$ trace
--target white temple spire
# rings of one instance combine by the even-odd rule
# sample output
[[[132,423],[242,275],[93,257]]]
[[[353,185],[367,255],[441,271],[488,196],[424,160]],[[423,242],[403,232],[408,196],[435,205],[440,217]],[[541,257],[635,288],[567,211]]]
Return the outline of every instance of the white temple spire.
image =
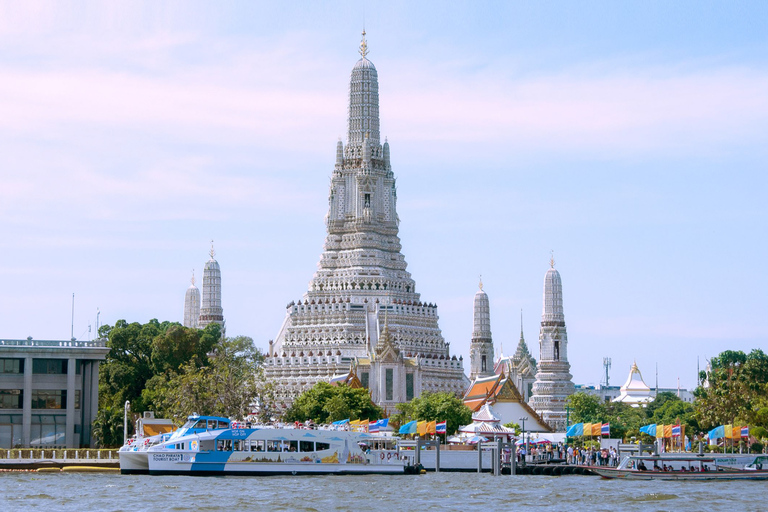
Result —
[[[470,381],[478,377],[490,376],[494,374],[493,362],[494,360],[494,350],[490,325],[490,311],[488,295],[483,290],[482,276],[479,283],[479,289],[475,295],[474,302],[474,326],[470,346],[470,356],[471,360]]]
[[[201,303],[200,300],[200,291],[195,285],[194,268],[192,271],[191,284],[187,290],[185,296],[183,325],[186,327],[197,328],[199,319]]]
[[[202,300],[198,325],[199,328],[204,328],[211,323],[217,323],[222,326],[222,337],[224,333],[225,324],[221,302],[221,273],[219,264],[215,258],[215,252],[213,244],[213,240],[211,240],[210,259],[204,266],[202,285]]]

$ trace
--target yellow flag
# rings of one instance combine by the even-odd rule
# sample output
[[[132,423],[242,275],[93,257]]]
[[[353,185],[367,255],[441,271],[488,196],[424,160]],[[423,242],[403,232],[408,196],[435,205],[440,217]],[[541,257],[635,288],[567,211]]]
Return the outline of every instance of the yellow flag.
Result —
[[[729,439],[733,439],[733,429],[732,425],[725,425],[724,428],[724,437]]]
[[[425,421],[419,421],[417,424],[417,432],[420,436],[424,436],[426,434],[427,428],[427,422]]]
[[[369,420],[367,419],[362,421],[361,420],[360,425],[361,431],[368,432],[369,424]]]
[[[426,433],[431,434],[435,434],[436,432],[436,421],[431,421],[427,423],[426,432]]]
[[[591,436],[592,434],[592,423],[584,423],[583,428],[583,435],[586,436]]]

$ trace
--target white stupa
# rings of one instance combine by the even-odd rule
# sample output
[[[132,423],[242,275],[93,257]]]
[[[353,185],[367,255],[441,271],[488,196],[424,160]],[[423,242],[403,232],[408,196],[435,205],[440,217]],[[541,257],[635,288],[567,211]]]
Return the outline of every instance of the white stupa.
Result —
[[[633,362],[628,378],[624,385],[620,389],[620,395],[612,401],[615,402],[620,402],[628,404],[634,407],[644,406],[655,399],[651,395],[651,389],[646,385],[638,368],[636,362]]]

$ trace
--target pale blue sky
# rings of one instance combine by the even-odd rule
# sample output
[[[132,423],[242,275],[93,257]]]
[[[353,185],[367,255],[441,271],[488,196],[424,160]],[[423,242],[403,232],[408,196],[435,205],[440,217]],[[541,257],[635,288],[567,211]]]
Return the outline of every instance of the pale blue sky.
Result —
[[[657,361],[661,386],[694,386],[696,363],[725,349],[767,348],[767,258],[768,4],[764,2],[295,2],[290,6],[252,2],[132,2],[113,6],[84,2],[0,2],[0,283],[0,337],[69,338],[71,293],[76,293],[75,336],[85,339],[100,307],[102,322],[181,319],[191,269],[200,274],[213,238],[223,275],[223,303],[229,334],[251,336],[262,349],[278,333],[286,303],[302,296],[322,251],[328,185],[338,137],[345,136],[348,80],[364,19],[373,61],[379,71],[382,134],[389,138],[398,191],[403,250],[424,301],[438,303],[442,331],[453,352],[467,357],[472,324],[472,301],[481,273],[490,299],[495,347],[511,354],[517,343],[521,307],[530,350],[537,357],[543,279],[552,249],[562,276],[572,372],[576,383],[598,384],[603,357],[613,357],[612,384],[622,384],[635,358],[650,385]]]

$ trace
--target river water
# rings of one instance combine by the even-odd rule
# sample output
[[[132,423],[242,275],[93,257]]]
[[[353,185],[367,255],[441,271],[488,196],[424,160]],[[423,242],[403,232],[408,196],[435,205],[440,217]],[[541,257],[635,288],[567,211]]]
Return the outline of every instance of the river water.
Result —
[[[0,512],[21,510],[72,511],[215,511],[307,511],[406,512],[428,510],[463,511],[497,510],[501,511],[552,510],[561,511],[697,511],[768,511],[768,484],[764,482],[628,482],[602,479],[592,476],[493,476],[487,473],[431,473],[415,476],[289,476],[267,477],[205,477],[92,474],[0,473]]]

